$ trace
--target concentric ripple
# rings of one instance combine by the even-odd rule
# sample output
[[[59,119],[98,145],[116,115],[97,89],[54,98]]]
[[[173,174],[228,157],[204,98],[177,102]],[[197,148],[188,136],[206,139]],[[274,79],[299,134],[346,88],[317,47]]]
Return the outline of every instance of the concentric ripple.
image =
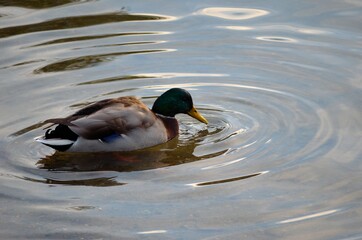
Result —
[[[180,127],[180,135],[178,139],[165,145],[150,149],[148,153],[141,151],[138,157],[145,156],[150,162],[151,152],[161,150],[165,153],[163,158],[157,155],[157,163],[164,161],[171,165],[204,159],[213,156],[233,154],[234,158],[233,162],[236,163],[235,159],[252,159],[253,161],[267,159],[274,160],[269,164],[274,164],[282,159],[297,160],[307,156],[326,141],[331,131],[329,127],[328,116],[312,102],[293,94],[271,89],[252,86],[231,84],[199,84],[178,85],[190,90],[192,95],[197,96],[201,91],[201,99],[196,98],[195,103],[201,103],[198,107],[203,114],[210,122],[207,127],[186,116],[179,115]],[[168,88],[168,86],[153,86],[148,89],[158,92]],[[156,97],[156,96],[143,99],[150,106]],[[216,164],[224,166],[223,158],[216,158]],[[149,168],[166,166],[158,164]],[[206,105],[204,99],[211,99]],[[174,161],[176,156],[182,162]]]
[[[222,171],[221,168],[247,163],[251,168],[254,164],[262,168],[258,172],[249,172],[245,175],[233,176],[226,175],[225,179],[210,179],[203,183],[192,183],[188,185],[205,186],[255,177],[275,169],[281,170],[282,166],[295,165],[304,160],[327,152],[334,146],[330,138],[332,130],[328,115],[315,103],[295,94],[273,89],[247,85],[220,83],[195,83],[173,85],[172,87],[181,87],[189,90],[198,109],[209,121],[208,125],[200,123],[186,115],[178,115],[180,126],[180,133],[178,137],[167,143],[143,150],[124,153],[119,152],[107,153],[64,153],[54,152],[46,147],[33,142],[29,143],[33,151],[24,153],[24,157],[30,154],[40,157],[36,164],[41,169],[46,169],[54,171],[76,171],[80,172],[109,170],[121,172],[138,171],[160,168],[203,160],[208,160],[199,165],[202,171]],[[150,107],[160,93],[171,87],[167,85],[154,85],[140,89],[136,88],[122,91],[122,95],[135,95],[144,94],[143,101]],[[95,179],[107,179],[103,186],[109,186],[109,176],[96,175],[87,180],[69,175],[58,174],[56,179],[47,175],[42,177],[48,182],[66,184],[92,184]],[[42,124],[37,123],[13,134],[14,139],[43,134]],[[74,108],[79,108],[91,102],[75,104]],[[120,93],[112,92],[109,97],[114,97]]]
[[[278,90],[253,86],[233,84],[225,84],[195,83],[195,84],[178,85],[189,89],[192,95],[197,96],[201,91],[201,99],[194,102],[204,103],[199,106],[200,110],[210,122],[205,132],[201,125],[185,117],[181,117],[181,133],[178,144],[185,145],[190,144],[190,139],[197,143],[194,147],[193,155],[198,157],[222,152],[224,157],[215,157],[204,169],[216,168],[248,160],[257,162],[262,160],[266,170],[293,161],[301,161],[317,154],[322,154],[332,148],[334,143],[325,144],[330,138],[332,131],[330,120],[326,112],[319,108],[317,104],[301,96]],[[232,159],[228,160],[227,155],[232,155]]]

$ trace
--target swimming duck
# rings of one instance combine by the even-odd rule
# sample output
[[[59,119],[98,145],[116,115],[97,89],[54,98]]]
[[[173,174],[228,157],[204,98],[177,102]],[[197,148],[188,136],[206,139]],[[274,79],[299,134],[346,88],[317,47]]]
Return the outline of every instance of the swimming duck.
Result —
[[[60,118],[48,119],[43,123],[51,123],[44,136],[37,137],[35,140],[59,151],[76,152],[126,151],[141,149],[164,143],[172,139],[178,135],[179,127],[175,115],[180,113],[187,114],[203,123],[207,124],[208,122],[196,109],[193,105],[193,101],[189,92],[180,88],[172,88],[158,97],[150,109],[138,99],[132,96],[101,100],[88,106],[65,118]],[[58,125],[53,129],[48,129],[55,125]]]

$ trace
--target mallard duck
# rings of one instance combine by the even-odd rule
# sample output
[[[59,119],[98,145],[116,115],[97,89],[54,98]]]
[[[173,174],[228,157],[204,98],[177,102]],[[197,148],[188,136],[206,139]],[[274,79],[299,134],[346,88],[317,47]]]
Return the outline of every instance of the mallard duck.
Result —
[[[138,99],[132,96],[101,100],[88,106],[65,118],[59,118],[49,119],[44,122],[53,124],[46,128],[45,135],[35,138],[35,140],[59,151],[78,152],[124,151],[129,151],[141,149],[164,143],[172,139],[178,135],[179,127],[175,115],[180,113],[187,114],[203,123],[207,124],[208,122],[196,109],[193,105],[193,101],[189,92],[180,88],[172,88],[157,98],[153,105],[152,109],[150,109]],[[58,125],[53,129],[49,128],[55,125]]]

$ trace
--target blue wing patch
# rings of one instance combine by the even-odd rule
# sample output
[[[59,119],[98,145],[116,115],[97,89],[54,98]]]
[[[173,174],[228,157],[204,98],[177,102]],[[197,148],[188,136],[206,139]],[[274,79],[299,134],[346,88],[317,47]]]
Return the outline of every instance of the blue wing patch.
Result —
[[[120,138],[121,138],[123,137],[119,134],[115,133],[114,134],[104,137],[100,139],[101,141],[106,143],[110,143]]]

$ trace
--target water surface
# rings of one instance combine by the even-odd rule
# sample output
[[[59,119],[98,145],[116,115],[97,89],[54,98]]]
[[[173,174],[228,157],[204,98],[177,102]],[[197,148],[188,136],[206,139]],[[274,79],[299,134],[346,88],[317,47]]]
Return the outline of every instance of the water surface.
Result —
[[[106,0],[96,1],[0,1],[0,93],[1,116],[0,127],[0,186],[1,239],[32,239],[231,239],[362,239],[361,172],[362,145],[361,76],[361,3],[357,1],[222,1],[159,1],[143,2]],[[33,138],[44,133],[42,122],[48,118],[65,116],[93,102],[107,98],[131,95],[139,96],[149,107],[162,92],[174,86],[189,90],[198,109],[211,123],[207,126],[186,116],[178,116],[180,123],[180,135],[168,143],[131,153],[68,154],[56,152],[35,142]]]

